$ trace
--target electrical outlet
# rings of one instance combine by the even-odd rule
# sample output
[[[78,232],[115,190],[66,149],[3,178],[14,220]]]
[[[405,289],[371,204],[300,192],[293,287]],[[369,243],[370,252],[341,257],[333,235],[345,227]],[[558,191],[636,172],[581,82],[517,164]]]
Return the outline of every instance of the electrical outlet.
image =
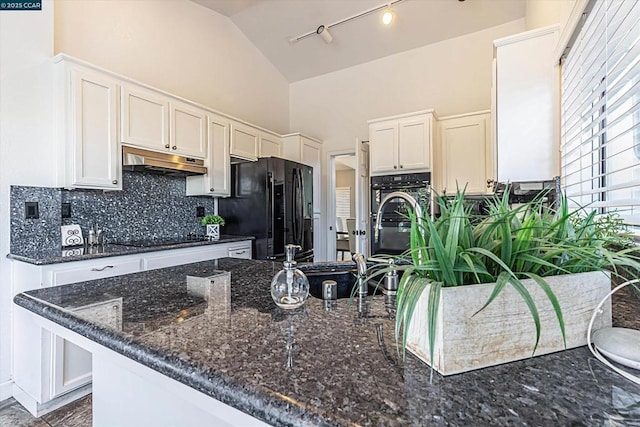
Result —
[[[38,202],[25,202],[25,219],[39,219],[39,206]]]
[[[62,203],[61,210],[61,217],[64,218],[71,218],[71,203]]]
[[[205,215],[205,208],[201,206],[197,206],[196,209],[196,214],[198,218],[204,217]]]

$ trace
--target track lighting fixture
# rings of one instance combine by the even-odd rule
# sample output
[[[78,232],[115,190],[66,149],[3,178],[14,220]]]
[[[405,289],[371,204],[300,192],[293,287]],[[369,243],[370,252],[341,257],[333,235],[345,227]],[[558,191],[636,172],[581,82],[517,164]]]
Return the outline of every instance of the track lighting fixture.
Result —
[[[332,42],[333,38],[328,29],[328,28],[323,25],[321,25],[317,28],[316,33],[322,37],[324,41],[328,44]]]
[[[316,30],[305,33],[293,38],[289,39],[290,44],[314,35],[320,35],[326,43],[331,43],[334,37],[329,33],[329,29],[334,27],[362,17],[381,10],[385,8],[385,12],[381,16],[382,23],[385,25],[391,24],[395,17],[395,13],[391,7],[392,6],[404,1],[405,0],[394,0],[354,15],[327,25],[320,25]]]

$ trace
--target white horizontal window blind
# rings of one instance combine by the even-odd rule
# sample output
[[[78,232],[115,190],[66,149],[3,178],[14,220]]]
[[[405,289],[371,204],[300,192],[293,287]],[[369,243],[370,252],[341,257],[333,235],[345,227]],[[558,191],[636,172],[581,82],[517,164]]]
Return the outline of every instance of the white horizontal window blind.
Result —
[[[616,212],[630,225],[640,227],[640,0],[597,0],[590,4],[591,8],[562,66],[562,168],[563,188],[574,207],[580,206],[596,210],[600,213]]]
[[[351,187],[337,187],[335,192],[336,198],[336,215],[337,219],[341,222],[342,231],[348,231],[346,223],[347,219],[351,217]]]

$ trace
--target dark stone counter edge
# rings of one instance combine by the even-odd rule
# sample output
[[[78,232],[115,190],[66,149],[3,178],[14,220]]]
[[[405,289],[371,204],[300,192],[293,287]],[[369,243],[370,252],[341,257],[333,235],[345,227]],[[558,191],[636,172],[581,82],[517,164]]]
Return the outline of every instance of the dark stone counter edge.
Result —
[[[178,358],[165,355],[151,348],[121,337],[109,330],[78,318],[67,312],[47,303],[24,294],[19,294],[14,297],[14,303],[21,307],[70,330],[126,357],[222,402],[269,424],[279,426],[294,426],[307,425],[322,426],[331,424],[317,415],[287,401],[269,394],[252,385],[241,383],[223,375],[203,371]]]
[[[218,240],[196,241],[184,243],[150,247],[138,247],[119,245],[106,245],[111,248],[118,248],[113,252],[107,252],[64,257],[60,256],[30,256],[25,254],[9,253],[6,258],[36,265],[45,265],[77,261],[135,254],[185,248],[236,242],[237,241],[254,240],[254,236],[223,236]]]

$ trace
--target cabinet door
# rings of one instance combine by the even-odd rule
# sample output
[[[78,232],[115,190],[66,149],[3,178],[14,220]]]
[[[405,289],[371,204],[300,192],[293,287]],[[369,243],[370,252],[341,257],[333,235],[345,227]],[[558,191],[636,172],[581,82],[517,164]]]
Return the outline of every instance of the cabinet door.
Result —
[[[89,383],[92,377],[92,354],[59,336],[51,334],[53,339],[52,347],[54,358],[52,377],[52,398]],[[121,331],[123,326],[122,309],[122,297],[77,308],[72,310],[77,317],[92,319],[100,319],[102,324],[112,329]]]
[[[199,109],[178,101],[171,101],[170,106],[170,148],[171,152],[190,157],[205,158],[207,154],[206,113]]]
[[[121,92],[121,142],[135,146],[165,151],[170,148],[168,134],[169,103],[167,98],[159,94],[140,88],[123,86]]]
[[[370,124],[369,132],[370,156],[370,172],[372,175],[398,172],[398,154],[397,150],[398,144],[398,129],[397,122],[393,121]]]
[[[466,186],[466,194],[485,194],[487,190],[487,179],[493,178],[488,175],[493,167],[491,143],[488,133],[489,119],[489,113],[442,120],[439,125],[442,178],[442,188],[436,189],[440,192],[446,190],[447,194],[455,193],[457,185],[462,189]]]
[[[313,167],[313,213],[321,213],[320,198],[321,190],[320,186],[321,178],[321,148],[320,144],[306,138],[302,137],[301,142],[301,163]]]
[[[520,34],[496,41],[496,113],[497,181],[502,182],[549,180],[560,174],[560,151],[558,133],[557,112],[559,90],[557,68],[554,64],[554,53],[558,31],[557,27],[547,27],[527,32],[528,37],[523,39]]]
[[[210,194],[224,197],[230,195],[230,163],[229,140],[229,121],[218,116],[210,116],[208,125],[209,129],[209,141],[210,151],[208,168],[209,186],[209,190]]]
[[[282,151],[281,157],[285,159],[297,162],[300,162],[301,152],[301,137],[297,135],[291,135],[283,138],[282,140],[281,153]]]
[[[431,165],[431,121],[427,115],[421,115],[420,116],[401,119],[398,124],[398,154],[397,167],[403,171],[420,170],[430,169]]]
[[[230,155],[240,157],[249,160],[257,160],[259,151],[258,149],[259,145],[259,132],[257,129],[238,123],[231,123]]]
[[[225,197],[230,196],[230,157],[229,148],[230,126],[229,120],[214,114],[209,114],[207,119],[208,125],[208,155],[206,160],[207,174],[205,175],[188,176],[186,180],[186,193],[188,196],[199,195],[207,195]]]
[[[107,189],[121,189],[121,156],[119,148],[117,132],[117,85],[116,81],[100,74],[76,70],[71,70],[71,121],[70,130],[71,134],[66,136],[71,142],[69,151],[67,155],[72,157],[71,170],[71,176],[68,185],[76,187]]]
[[[91,382],[92,376],[92,354],[72,343],[54,334],[50,334],[52,341],[53,360],[51,376],[51,399]]]
[[[260,140],[260,157],[282,157],[282,143],[278,137],[268,134],[262,134]]]

